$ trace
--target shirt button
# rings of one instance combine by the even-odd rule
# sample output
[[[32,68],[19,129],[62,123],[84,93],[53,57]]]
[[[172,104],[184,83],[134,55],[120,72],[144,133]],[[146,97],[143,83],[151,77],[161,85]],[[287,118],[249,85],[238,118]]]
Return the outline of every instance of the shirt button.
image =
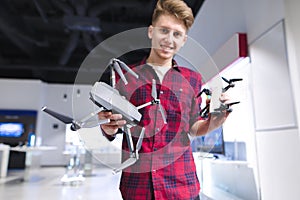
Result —
[[[165,92],[161,91],[160,90],[160,94],[163,94]]]
[[[156,128],[157,131],[160,131],[160,128]]]

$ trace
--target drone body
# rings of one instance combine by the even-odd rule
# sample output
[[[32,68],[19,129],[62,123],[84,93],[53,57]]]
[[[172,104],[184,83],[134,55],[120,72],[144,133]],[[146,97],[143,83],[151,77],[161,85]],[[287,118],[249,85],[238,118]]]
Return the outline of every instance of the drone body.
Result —
[[[129,123],[133,125],[136,125],[140,120],[142,116],[139,112],[137,108],[127,100],[119,94],[118,90],[115,89],[103,82],[96,82],[93,87],[90,93],[90,97],[93,102],[98,106],[102,106],[107,110],[112,110],[113,112],[122,114],[123,118]]]
[[[232,112],[232,108],[231,107],[232,105],[240,103],[239,100],[238,102],[234,102],[226,104],[222,103],[220,104],[218,108],[215,108],[214,107],[210,102],[201,110],[200,115],[203,118],[208,118],[209,114],[219,114],[224,111],[226,110],[228,112]],[[226,82],[228,84],[226,87],[222,88],[222,92],[226,92],[229,89],[234,87],[235,86],[234,82],[241,81],[244,79],[239,78],[227,80],[226,78],[222,77],[222,80]],[[197,99],[199,97],[204,93],[207,95],[207,99],[210,100],[210,99],[213,94],[214,93],[210,90],[206,88],[205,88],[197,95]],[[210,109],[213,107],[214,109]]]

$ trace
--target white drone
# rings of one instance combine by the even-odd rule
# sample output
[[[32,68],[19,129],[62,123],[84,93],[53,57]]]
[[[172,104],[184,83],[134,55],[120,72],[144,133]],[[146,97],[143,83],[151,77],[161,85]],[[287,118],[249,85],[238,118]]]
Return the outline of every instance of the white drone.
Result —
[[[138,153],[141,148],[145,132],[145,128],[143,127],[136,145],[135,150],[134,147],[130,129],[138,124],[143,116],[139,113],[139,109],[152,105],[158,105],[165,125],[167,122],[165,113],[163,108],[158,97],[157,98],[156,82],[154,78],[152,81],[152,87],[151,96],[154,98],[151,101],[137,107],[130,103],[129,101],[119,94],[119,91],[115,89],[115,69],[119,75],[124,83],[124,84],[128,84],[128,83],[121,69],[122,68],[137,78],[139,77],[136,73],[131,70],[125,63],[117,59],[111,59],[109,66],[112,73],[111,78],[112,82],[112,86],[109,85],[103,82],[96,82],[93,86],[90,92],[90,100],[100,108],[94,112],[90,113],[87,117],[79,121],[73,119],[69,117],[55,112],[45,107],[41,110],[49,114],[59,120],[67,124],[71,123],[71,130],[75,131],[81,128],[89,128],[101,125],[102,124],[108,123],[111,121],[109,119],[103,120],[98,120],[97,123],[89,123],[93,117],[95,117],[99,112],[104,111],[110,111],[114,113],[120,113],[127,122],[124,128],[123,132],[125,133],[130,153],[129,158],[125,161],[117,168],[112,171],[115,173],[117,173],[128,167],[133,164],[140,158]]]

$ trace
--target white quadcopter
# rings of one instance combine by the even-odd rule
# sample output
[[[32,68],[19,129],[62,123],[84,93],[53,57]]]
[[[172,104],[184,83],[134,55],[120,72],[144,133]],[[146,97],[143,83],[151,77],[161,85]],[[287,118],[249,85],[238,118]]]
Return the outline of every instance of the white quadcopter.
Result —
[[[141,105],[137,107],[130,103],[129,101],[119,94],[119,91],[115,89],[115,69],[119,75],[124,83],[124,85],[128,83],[121,69],[122,68],[137,78],[139,76],[134,72],[123,62],[117,59],[111,59],[109,66],[112,72],[111,78],[112,82],[112,86],[109,85],[103,82],[96,82],[93,86],[90,92],[90,99],[93,103],[99,107],[99,109],[91,113],[86,117],[82,120],[78,121],[69,117],[55,112],[45,107],[41,110],[49,114],[59,120],[67,124],[71,123],[71,130],[75,131],[81,128],[89,128],[101,125],[102,124],[108,123],[111,121],[108,119],[104,120],[100,120],[96,123],[89,123],[99,112],[104,111],[110,111],[114,113],[120,113],[127,122],[124,128],[123,132],[125,133],[130,153],[130,157],[125,161],[117,168],[113,170],[114,173],[118,173],[129,166],[133,164],[140,158],[138,153],[142,145],[142,141],[144,137],[145,130],[144,126],[142,129],[135,148],[134,147],[130,129],[135,126],[139,123],[142,117],[139,111],[139,109],[152,105],[158,105],[163,119],[165,124],[167,123],[166,116],[163,108],[158,97],[157,98],[156,82],[154,78],[152,81],[152,90],[151,95],[154,99]]]

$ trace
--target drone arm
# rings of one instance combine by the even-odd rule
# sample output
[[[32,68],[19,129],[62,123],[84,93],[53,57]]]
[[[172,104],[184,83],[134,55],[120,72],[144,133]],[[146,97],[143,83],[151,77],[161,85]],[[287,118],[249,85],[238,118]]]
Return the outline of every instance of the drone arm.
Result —
[[[228,112],[232,112],[232,110],[231,106],[237,104],[241,102],[238,102],[240,101],[226,104],[221,104],[219,108],[214,110],[218,113],[226,110]]]
[[[120,167],[113,170],[113,173],[116,174],[123,170],[124,169],[134,164],[137,160],[137,158],[131,157],[129,158],[125,161],[122,163]]]
[[[144,136],[145,132],[145,128],[143,127],[140,134],[139,138],[136,145],[136,149],[135,153],[131,154],[130,158],[129,158],[125,161],[123,162],[119,168],[113,170],[114,175],[115,174],[132,165],[139,159],[138,151],[141,149],[142,143]],[[131,133],[130,136],[131,138]]]
[[[115,88],[116,82],[116,77],[115,72],[113,67],[111,67],[111,85],[114,89]]]
[[[230,84],[224,88],[223,89],[222,91],[225,92],[229,89],[235,86],[232,82],[231,84]]]
[[[104,110],[103,106],[102,108],[101,106],[99,109],[94,112],[92,112],[81,120],[83,122],[87,121],[96,115],[100,112]]]
[[[133,142],[130,129],[128,126],[125,126],[125,133],[127,141],[128,147],[131,155],[134,151]]]
[[[100,107],[99,109],[93,112],[92,112],[81,120],[80,122],[80,126],[83,128],[88,128],[97,126],[103,124],[109,123],[110,121],[110,119],[104,119],[100,120],[97,115],[98,115],[98,113],[106,109],[104,107]]]
[[[203,118],[207,118],[209,111],[209,106],[211,105],[207,104],[200,112],[200,116]]]
[[[164,110],[162,105],[161,104],[160,102],[158,105],[159,106],[159,110],[161,113],[164,123],[165,124],[167,124],[166,115],[165,111]]]

